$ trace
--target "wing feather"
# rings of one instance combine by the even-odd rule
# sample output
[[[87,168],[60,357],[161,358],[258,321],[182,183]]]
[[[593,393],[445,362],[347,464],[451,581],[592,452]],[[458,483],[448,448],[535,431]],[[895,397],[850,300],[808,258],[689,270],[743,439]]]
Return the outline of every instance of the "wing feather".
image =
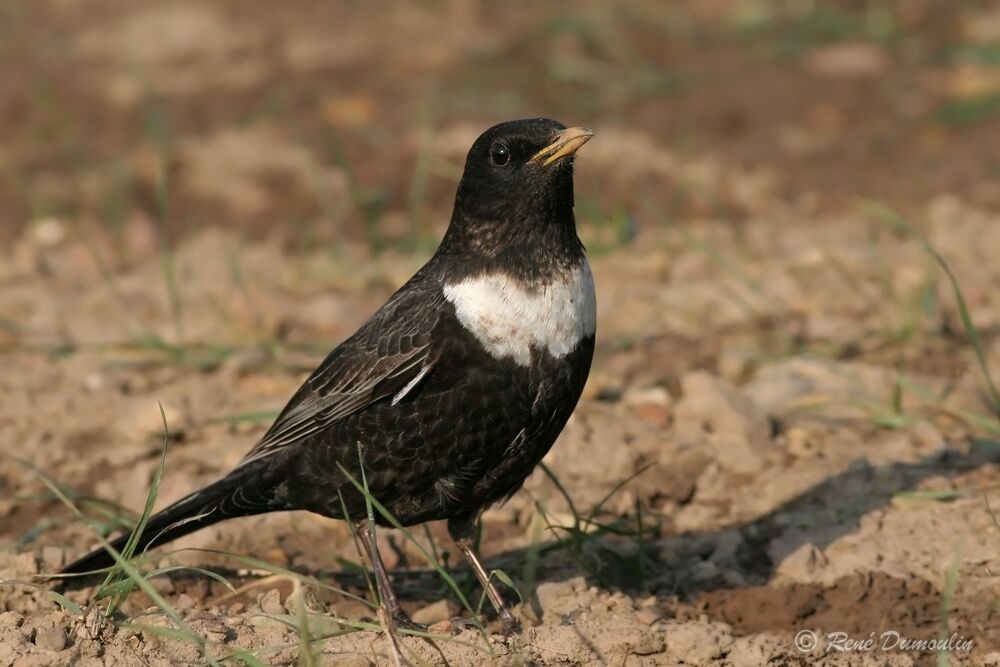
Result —
[[[377,312],[358,332],[335,349],[313,373],[291,399],[260,442],[242,460],[241,465],[275,454],[338,421],[384,399],[391,399],[392,406],[415,389],[433,366],[436,360],[431,335],[438,321],[441,304],[408,290],[404,287]]]

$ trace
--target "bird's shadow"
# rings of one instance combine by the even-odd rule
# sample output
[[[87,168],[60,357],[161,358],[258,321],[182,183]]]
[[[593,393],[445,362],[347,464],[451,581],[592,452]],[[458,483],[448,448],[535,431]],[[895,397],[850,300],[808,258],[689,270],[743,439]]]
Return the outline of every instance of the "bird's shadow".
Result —
[[[966,453],[946,446],[916,461],[873,465],[864,459],[856,460],[843,471],[829,477],[757,518],[711,531],[663,536],[636,544],[638,538],[607,535],[584,538],[581,549],[566,540],[566,547],[541,558],[534,583],[584,576],[589,584],[633,594],[689,597],[711,591],[766,584],[772,577],[781,561],[807,544],[821,550],[858,529],[863,517],[891,503],[898,494],[915,489],[923,480],[937,476],[952,478],[1000,460],[1000,447],[992,441],[974,441]],[[410,569],[397,571],[398,591],[403,598],[418,599],[427,591],[426,578],[438,576],[433,571]],[[521,548],[487,556],[487,566],[519,574],[525,563],[538,555],[537,550]],[[719,550],[728,552],[721,557],[730,572],[706,576],[698,564],[719,559]]]
[[[937,476],[952,478],[1000,460],[1000,447],[993,441],[973,441],[968,453],[946,446],[917,461],[873,465],[863,458],[857,459],[844,470],[827,478],[757,518],[703,533],[695,532],[659,537],[642,557],[632,548],[624,561],[645,559],[640,578],[636,576],[636,567],[621,567],[623,560],[615,560],[602,570],[581,564],[576,574],[586,576],[591,583],[632,593],[642,592],[686,596],[722,589],[764,584],[770,581],[781,561],[805,545],[812,545],[821,551],[839,539],[858,530],[863,517],[891,503],[898,494],[913,490],[925,479]],[[720,550],[725,552],[720,560],[740,576],[692,576],[700,563],[718,558]],[[523,559],[525,549],[498,555],[502,559]]]
[[[565,539],[562,548],[521,548],[488,555],[485,565],[519,576],[527,563],[537,559],[537,569],[533,577],[535,585],[583,576],[589,584],[634,595],[687,598],[712,591],[767,584],[784,558],[808,543],[821,550],[859,528],[862,517],[890,503],[897,494],[914,489],[925,479],[936,476],[955,477],[992,463],[1000,463],[1000,449],[994,441],[974,442],[967,453],[946,446],[917,461],[872,465],[863,458],[757,518],[709,532],[659,536],[636,544],[639,538],[608,535],[587,535],[578,543]],[[391,573],[399,597],[413,606],[437,600],[448,591],[437,572],[431,569],[406,567]],[[367,579],[356,570],[327,571],[292,568],[344,588],[364,591]],[[723,559],[729,574],[706,575],[702,563],[719,560],[719,550],[727,551]],[[533,591],[522,591],[524,601],[529,603],[538,618],[542,612]],[[201,577],[186,570],[167,575],[177,583]],[[236,576],[238,572],[214,567],[225,576]],[[472,588],[472,576],[462,579]]]

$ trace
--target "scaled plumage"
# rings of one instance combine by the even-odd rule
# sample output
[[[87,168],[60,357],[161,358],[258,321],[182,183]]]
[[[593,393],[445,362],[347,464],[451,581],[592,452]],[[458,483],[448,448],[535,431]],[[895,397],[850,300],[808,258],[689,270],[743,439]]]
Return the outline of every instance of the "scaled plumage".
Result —
[[[363,519],[365,500],[350,479],[361,480],[362,465],[370,491],[403,526],[442,518],[476,570],[482,571],[469,541],[482,510],[513,495],[550,448],[577,403],[590,369],[596,327],[593,279],[577,234],[573,213],[572,155],[593,133],[542,118],[503,123],[484,132],[470,150],[448,230],[436,254],[353,335],[335,349],[296,392],[263,438],[227,476],[151,517],[139,542],[140,548],[162,543],[224,519],[283,510],[308,510],[334,518]],[[105,550],[96,550],[67,567],[65,572],[86,572],[114,562]],[[512,620],[492,586],[483,581],[506,624]],[[123,548],[127,534],[111,544]]]

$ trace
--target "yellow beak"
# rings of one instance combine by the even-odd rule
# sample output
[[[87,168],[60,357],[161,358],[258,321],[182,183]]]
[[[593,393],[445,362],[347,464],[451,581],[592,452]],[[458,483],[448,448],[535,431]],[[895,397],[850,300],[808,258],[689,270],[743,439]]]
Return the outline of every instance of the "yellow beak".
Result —
[[[530,161],[541,161],[543,166],[547,166],[564,157],[575,154],[594,134],[592,130],[582,127],[572,127],[561,131],[555,137],[554,141],[533,156]]]

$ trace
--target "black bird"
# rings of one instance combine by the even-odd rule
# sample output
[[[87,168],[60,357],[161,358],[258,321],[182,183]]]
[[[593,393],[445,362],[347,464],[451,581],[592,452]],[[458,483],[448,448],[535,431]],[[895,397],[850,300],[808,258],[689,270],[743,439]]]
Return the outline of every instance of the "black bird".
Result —
[[[435,255],[354,334],[335,349],[296,392],[265,435],[230,474],[151,517],[138,542],[138,550],[169,541],[225,519],[283,510],[308,510],[329,517],[356,520],[366,517],[364,494],[353,483],[365,476],[370,493],[404,526],[447,518],[449,533],[468,560],[508,630],[516,625],[471,546],[482,511],[513,496],[550,448],[579,399],[591,366],[596,322],[594,282],[573,218],[573,155],[594,133],[584,128],[568,128],[550,119],[526,119],[499,124],[483,132],[470,149],[448,229]],[[408,624],[366,529],[361,534],[386,608],[399,623]],[[82,573],[113,565],[111,554],[100,548],[69,565],[63,573]],[[120,552],[129,536],[124,535],[110,543]]]

